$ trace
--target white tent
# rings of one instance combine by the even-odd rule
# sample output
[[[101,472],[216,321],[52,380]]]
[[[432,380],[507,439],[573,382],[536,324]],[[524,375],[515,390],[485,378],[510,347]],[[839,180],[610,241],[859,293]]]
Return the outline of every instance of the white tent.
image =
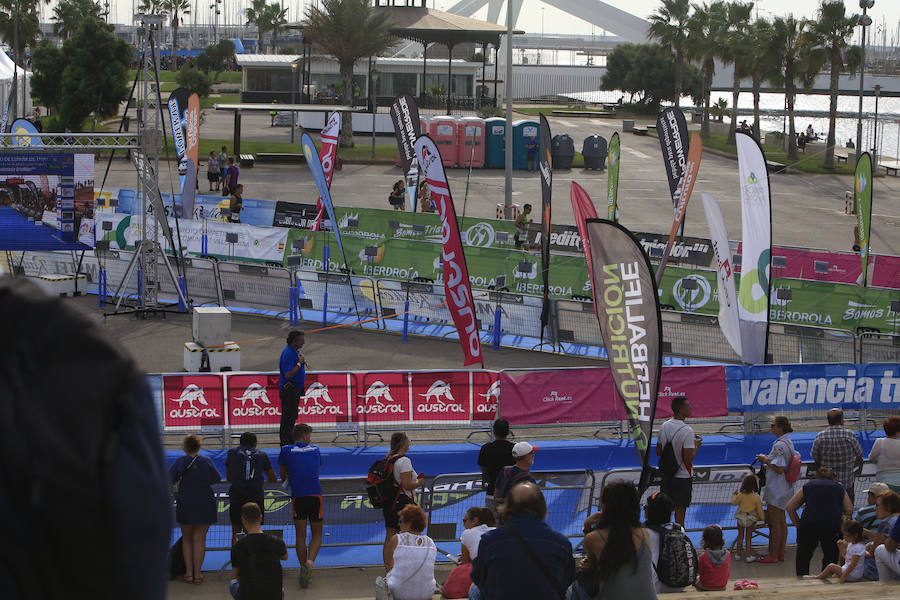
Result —
[[[14,116],[22,116],[31,117],[33,109],[31,94],[31,78],[33,74],[15,65],[11,58],[4,52],[0,51],[0,112],[5,109],[10,94],[13,88],[14,75],[17,73],[18,88],[17,97],[19,107],[17,111],[16,115],[10,114],[10,123],[14,120]],[[25,107],[24,114],[21,107],[22,99],[22,86],[25,85]]]

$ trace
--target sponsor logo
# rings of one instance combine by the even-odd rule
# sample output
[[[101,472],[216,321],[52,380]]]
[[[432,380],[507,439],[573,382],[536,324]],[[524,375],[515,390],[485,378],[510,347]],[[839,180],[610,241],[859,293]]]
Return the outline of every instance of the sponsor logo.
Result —
[[[866,177],[863,175],[861,173],[857,179],[857,192],[862,193],[865,191],[867,183],[868,183]]]
[[[617,164],[618,156],[616,152],[613,152],[609,153],[609,164],[610,166],[614,166]]]
[[[747,178],[747,183],[751,185],[756,185],[759,181],[759,180],[755,174],[755,173],[751,171]]]
[[[193,402],[197,402],[203,406],[208,406],[208,403],[205,398],[204,390],[195,384],[191,384],[184,388],[178,398],[170,398],[170,401],[178,403],[180,407],[184,408],[184,403],[187,403],[189,407],[196,410],[197,408]]]
[[[547,403],[573,403],[573,395],[560,394],[558,391],[554,390],[542,398],[542,402]]]
[[[675,282],[672,293],[676,302],[682,309],[693,310],[699,309],[707,304],[711,298],[712,294],[710,283],[704,277],[694,274],[683,277]],[[697,283],[694,289],[687,289],[685,282],[687,280],[691,280]]]
[[[844,403],[870,403],[874,401],[885,403],[893,403],[900,402],[900,377],[895,377],[893,370],[884,370],[882,377],[857,377],[856,369],[848,369],[845,376],[831,377],[792,377],[790,371],[778,371],[778,377],[759,379],[747,379],[740,381],[740,394],[742,406],[806,405],[815,406],[838,405]],[[880,385],[880,393],[876,394],[876,384]]]
[[[339,228],[342,229],[347,228],[348,224],[351,219],[358,221],[359,217],[358,213],[352,213],[348,212],[343,215],[339,221]]]
[[[475,224],[463,233],[463,240],[466,245],[476,247],[489,247],[494,244],[495,236],[495,232],[493,228],[489,223],[483,221]]]
[[[496,380],[491,385],[486,394],[478,394],[486,400],[475,405],[475,411],[482,414],[487,413],[492,413],[496,412],[498,403],[500,398],[500,381]]]
[[[260,409],[258,402],[261,402],[267,405],[272,404],[268,397],[266,388],[258,383],[252,383],[246,388],[241,396],[233,399],[241,402],[242,406],[246,404],[249,400],[254,408]]]
[[[310,400],[317,406],[321,406],[323,402],[329,404],[334,404],[329,394],[328,387],[320,382],[315,382],[308,387],[305,394],[301,397],[306,405]]]
[[[445,402],[445,400],[452,402],[456,402],[452,395],[450,385],[442,380],[436,380],[431,385],[426,393],[418,395],[425,397],[427,401],[432,401],[436,400],[440,402]]]
[[[363,394],[357,396],[365,398],[365,405],[357,407],[357,412],[361,414],[396,413],[403,413],[403,407],[395,403],[391,395],[389,386],[381,381],[375,381],[370,385],[365,394]],[[370,405],[370,400],[375,403]]]
[[[683,396],[687,396],[687,393],[683,391],[673,392],[671,386],[666,386],[659,390],[659,397],[669,397],[673,398]]]

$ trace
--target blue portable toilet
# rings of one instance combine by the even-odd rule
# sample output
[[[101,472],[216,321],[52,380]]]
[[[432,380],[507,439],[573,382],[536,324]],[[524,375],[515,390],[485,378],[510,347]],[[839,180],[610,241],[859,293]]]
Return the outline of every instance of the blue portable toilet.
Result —
[[[540,143],[539,134],[539,122],[531,120],[519,120],[513,122],[512,126],[513,138],[513,169],[526,170],[528,165],[526,144],[533,135],[537,142]]]
[[[492,117],[485,120],[485,168],[505,168],[505,146],[506,120],[501,117]]]

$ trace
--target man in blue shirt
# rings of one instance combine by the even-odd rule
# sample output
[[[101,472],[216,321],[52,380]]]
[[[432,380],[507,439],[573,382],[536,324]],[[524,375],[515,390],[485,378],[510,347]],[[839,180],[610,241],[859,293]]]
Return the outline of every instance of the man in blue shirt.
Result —
[[[545,523],[546,502],[539,487],[530,481],[515,485],[510,491],[505,510],[505,525],[484,534],[481,538],[471,574],[474,583],[469,592],[470,600],[500,600],[510,598],[525,600],[543,600],[551,598],[562,598],[575,576],[575,565],[570,541]]]
[[[291,330],[287,336],[287,344],[281,354],[279,365],[280,376],[279,381],[279,395],[281,403],[280,446],[285,446],[293,444],[292,431],[298,415],[299,399],[304,394],[306,361],[300,350],[305,342],[305,336],[303,332],[296,330]]]
[[[319,478],[321,467],[321,454],[319,448],[311,443],[312,428],[303,422],[293,427],[292,436],[295,443],[282,447],[279,459],[279,464],[282,480],[287,480],[290,484],[293,507],[293,517],[297,541],[296,548],[300,569],[300,587],[307,588],[310,582],[312,567],[321,545],[323,524],[322,488]],[[308,548],[306,542],[307,520],[310,524],[311,536]]]

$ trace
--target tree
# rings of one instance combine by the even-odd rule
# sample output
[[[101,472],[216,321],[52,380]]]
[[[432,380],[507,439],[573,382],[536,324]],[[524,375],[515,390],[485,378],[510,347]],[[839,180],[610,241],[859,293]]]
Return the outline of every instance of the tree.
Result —
[[[636,99],[639,112],[658,113],[661,101],[674,101],[675,96],[674,73],[674,60],[667,48],[654,44],[637,45],[631,44],[624,44],[616,47],[607,58],[607,70],[601,81],[601,90],[620,90],[630,95],[629,103],[634,103]],[[694,67],[687,65],[683,73],[685,89],[698,101],[700,94],[699,75]]]
[[[265,11],[266,11],[265,20],[268,24],[268,28],[271,33],[271,46],[273,54],[277,53],[277,37],[287,23],[287,8],[282,9],[278,3],[267,4]]]
[[[788,159],[793,160],[798,159],[794,111],[798,80],[807,88],[812,84],[814,73],[811,72],[810,52],[812,48],[812,22],[805,20],[798,20],[791,16],[786,17],[776,17],[773,22],[772,48],[775,64],[779,65],[779,70],[769,77],[774,86],[784,86],[788,118]]]
[[[70,38],[75,32],[83,19],[89,18],[101,20],[102,9],[100,5],[92,0],[63,0],[54,7],[51,19],[55,22],[53,26],[53,32],[63,40]]]
[[[191,67],[186,64],[177,72],[176,81],[179,86],[184,88],[191,93],[197,93],[199,98],[205,98],[209,95],[211,88],[210,78],[201,70]]]
[[[269,27],[268,19],[269,13],[266,8],[267,7],[266,0],[252,0],[251,7],[246,9],[245,13],[247,20],[247,25],[256,25],[258,32],[258,41],[257,45],[260,53],[265,53],[264,49],[263,40],[264,35]]]
[[[24,49],[36,47],[40,31],[38,11],[39,0],[0,0],[0,36],[6,44],[13,48],[15,62],[19,65],[23,64]],[[16,4],[19,8],[18,47],[15,46],[16,17],[15,19]]]
[[[191,4],[190,0],[162,0],[160,5],[164,12],[168,13],[171,18],[171,25],[173,38],[172,41],[172,60],[170,66],[170,71],[177,71],[178,32],[183,14],[190,14],[191,8]]]
[[[375,12],[366,0],[322,0],[319,6],[308,6],[304,33],[328,54],[336,57],[343,82],[342,100],[345,105],[352,105],[352,76],[355,63],[363,58],[375,56],[386,50],[395,42],[395,38],[389,33],[388,13],[385,11]],[[342,122],[339,143],[341,147],[352,147],[352,113],[347,113]]]
[[[226,69],[228,64],[233,58],[235,54],[235,44],[230,40],[220,40],[217,44],[208,46],[201,54],[197,56],[196,63],[197,67],[202,70],[208,75],[212,70],[213,74],[212,81],[216,80],[220,72]]]
[[[715,59],[723,55],[724,36],[727,31],[727,9],[724,2],[717,0],[713,3],[700,5],[694,4],[694,11],[688,22],[688,35],[686,44],[687,54],[694,60],[700,63],[700,69],[703,82],[703,116],[701,126],[701,137],[705,139],[710,137],[709,114],[712,80],[715,73]]]
[[[812,55],[815,68],[825,63],[830,64],[830,87],[829,126],[824,163],[825,168],[834,169],[835,131],[840,72],[847,66],[850,70],[855,71],[856,64],[852,64],[855,53],[848,52],[848,38],[852,35],[858,20],[858,15],[846,16],[843,1],[826,1],[821,4],[818,13],[818,20],[812,25],[817,48]],[[849,56],[846,64],[844,58],[845,54]]]
[[[687,35],[687,24],[689,16],[690,4],[689,0],[662,0],[662,5],[655,14],[649,16],[650,25],[648,37],[659,41],[662,45],[670,48],[675,57],[675,77],[674,86],[675,106],[678,107],[683,88],[683,77],[685,61],[684,49]]]
[[[66,66],[68,62],[62,50],[45,38],[32,52],[32,60],[33,74],[31,84],[32,93],[40,99],[42,103],[50,109],[59,110],[61,98],[60,91],[60,83]]]
[[[741,79],[747,75],[750,57],[750,46],[753,42],[750,38],[750,25],[749,21],[753,6],[753,3],[731,2],[726,5],[727,13],[728,29],[724,36],[726,42],[723,46],[723,60],[733,65],[732,113],[727,142],[729,144],[735,144],[736,127],[738,115],[738,106],[741,83]]]
[[[762,82],[769,79],[778,68],[773,66],[775,62],[773,58],[772,39],[773,32],[772,25],[767,21],[758,19],[753,22],[748,33],[748,55],[747,70],[751,80],[753,103],[753,133],[756,140],[760,142],[760,98]]]

